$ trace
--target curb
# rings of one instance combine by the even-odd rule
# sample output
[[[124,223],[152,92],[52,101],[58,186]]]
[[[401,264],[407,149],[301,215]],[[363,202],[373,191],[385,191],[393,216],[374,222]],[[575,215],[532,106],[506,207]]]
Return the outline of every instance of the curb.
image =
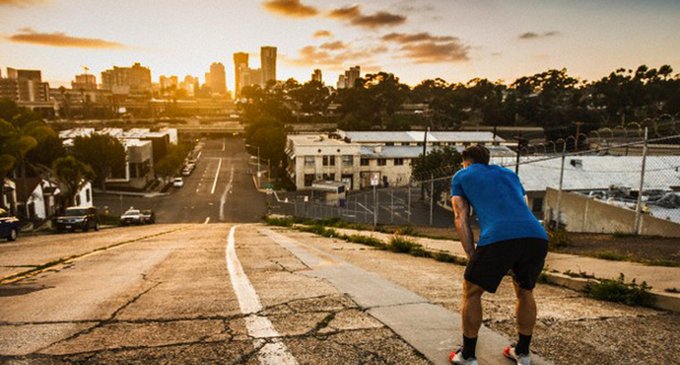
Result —
[[[544,277],[548,283],[577,291],[582,292],[586,286],[588,282],[597,281],[597,279],[576,278],[561,274],[544,272]],[[680,294],[667,293],[651,289],[649,292],[653,299],[651,306],[652,308],[662,310],[674,312],[680,312]]]

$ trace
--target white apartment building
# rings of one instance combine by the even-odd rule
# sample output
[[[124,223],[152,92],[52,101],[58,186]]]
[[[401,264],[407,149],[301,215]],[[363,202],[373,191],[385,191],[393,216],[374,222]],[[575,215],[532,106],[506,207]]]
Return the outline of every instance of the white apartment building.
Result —
[[[288,174],[299,190],[310,189],[315,181],[337,181],[345,183],[349,190],[356,190],[371,187],[371,180],[378,181],[381,186],[403,186],[409,183],[411,176],[411,164],[423,151],[423,143],[415,140],[425,132],[350,132],[338,131],[337,133],[288,135],[286,151],[288,158]],[[471,144],[487,144],[495,157],[512,157],[515,153],[508,148],[497,144],[504,141],[498,137],[494,138],[492,133],[480,132],[430,132],[428,136],[427,152],[444,145],[453,146],[460,150]],[[432,133],[447,133],[438,138]]]

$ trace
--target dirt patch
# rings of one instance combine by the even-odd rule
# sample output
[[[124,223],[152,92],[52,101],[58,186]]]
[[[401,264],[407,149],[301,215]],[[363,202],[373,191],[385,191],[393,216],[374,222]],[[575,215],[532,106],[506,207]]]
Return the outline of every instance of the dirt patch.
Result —
[[[623,260],[641,262],[655,265],[672,266],[680,266],[680,238],[666,238],[654,237],[601,234],[586,234],[570,233],[569,236],[571,243],[556,250],[558,252],[589,256],[612,260]]]

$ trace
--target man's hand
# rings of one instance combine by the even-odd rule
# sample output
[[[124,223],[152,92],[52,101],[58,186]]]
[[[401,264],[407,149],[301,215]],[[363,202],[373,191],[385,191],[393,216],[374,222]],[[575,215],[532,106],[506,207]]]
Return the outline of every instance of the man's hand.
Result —
[[[455,228],[467,257],[470,260],[474,251],[474,240],[469,221],[470,211],[470,206],[468,201],[462,197],[458,196],[451,197],[454,214],[454,218]]]

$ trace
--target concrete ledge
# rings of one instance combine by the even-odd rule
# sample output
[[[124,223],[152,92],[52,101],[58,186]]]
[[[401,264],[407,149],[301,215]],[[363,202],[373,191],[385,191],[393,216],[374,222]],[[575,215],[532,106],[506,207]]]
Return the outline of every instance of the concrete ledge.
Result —
[[[597,281],[597,279],[591,279],[572,277],[566,275],[555,273],[544,272],[544,276],[547,282],[551,284],[560,286],[577,291],[583,292],[588,282]],[[650,293],[653,299],[651,307],[656,309],[675,312],[680,312],[680,294],[668,293],[650,289]]]

